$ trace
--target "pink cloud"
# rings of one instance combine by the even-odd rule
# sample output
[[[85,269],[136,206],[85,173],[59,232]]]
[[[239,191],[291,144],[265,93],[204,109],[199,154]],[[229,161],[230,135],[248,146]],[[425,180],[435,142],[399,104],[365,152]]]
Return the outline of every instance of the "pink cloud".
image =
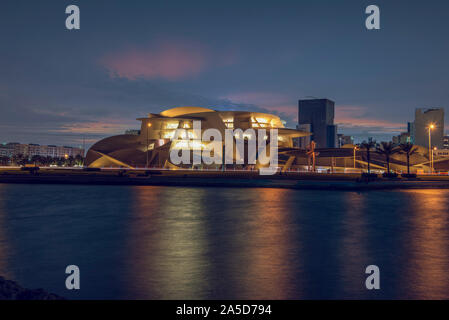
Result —
[[[63,125],[59,128],[51,131],[58,132],[68,133],[83,134],[117,134],[124,133],[128,129],[137,128],[141,125],[137,122],[129,119],[103,118],[97,121],[93,121],[76,123],[72,123]]]
[[[158,45],[142,48],[133,48],[104,56],[100,61],[103,66],[107,68],[111,75],[115,77],[122,77],[134,80],[138,78],[160,78],[170,80],[176,80],[187,77],[196,75],[204,71],[210,62],[210,58],[203,46],[180,41],[175,42],[165,42]]]
[[[361,127],[369,129],[370,128],[382,128],[386,131],[394,132],[401,131],[405,129],[405,124],[401,122],[396,122],[388,120],[378,119],[374,118],[370,116],[366,107],[356,106],[336,106],[335,111],[335,122],[340,126],[347,128],[359,128]]]

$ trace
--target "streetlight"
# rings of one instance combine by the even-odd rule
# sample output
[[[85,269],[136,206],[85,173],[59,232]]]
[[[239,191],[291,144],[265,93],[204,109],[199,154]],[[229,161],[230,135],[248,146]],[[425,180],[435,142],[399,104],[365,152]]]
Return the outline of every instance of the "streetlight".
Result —
[[[432,150],[432,173],[434,170],[434,151],[438,150],[437,149],[437,147],[434,147]]]
[[[353,151],[354,149],[354,170],[356,167],[356,150],[358,150],[357,146],[354,146]]]
[[[436,126],[432,123],[431,123],[428,128],[429,147],[429,159],[431,167],[431,173],[433,173],[433,153],[431,147],[431,129],[432,131],[435,127]]]
[[[146,142],[147,147],[146,154],[146,168],[148,168],[148,164],[149,158],[148,159],[149,145],[149,130],[152,125],[153,124],[149,123],[147,125],[146,140],[147,144]]]

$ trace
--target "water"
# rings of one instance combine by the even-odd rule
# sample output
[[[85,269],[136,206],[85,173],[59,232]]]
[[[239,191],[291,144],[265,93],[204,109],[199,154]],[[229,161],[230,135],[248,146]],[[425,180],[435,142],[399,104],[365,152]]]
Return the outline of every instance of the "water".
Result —
[[[78,299],[330,299],[341,298],[386,299],[449,298],[449,190],[372,191],[363,193],[266,189],[107,186],[12,185],[0,184],[0,274],[29,288],[42,288],[69,298]],[[65,290],[65,267],[71,264],[79,265],[81,272],[81,291]],[[371,264],[379,265],[381,273],[381,289],[369,291],[365,288],[365,267]]]

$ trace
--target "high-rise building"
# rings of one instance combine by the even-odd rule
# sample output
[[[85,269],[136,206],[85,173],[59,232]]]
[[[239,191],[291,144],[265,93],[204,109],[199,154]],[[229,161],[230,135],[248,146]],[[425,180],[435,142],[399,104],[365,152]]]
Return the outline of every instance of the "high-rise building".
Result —
[[[444,136],[443,139],[443,148],[445,149],[449,149],[449,136]]]
[[[295,142],[294,143],[296,144],[294,146],[305,149],[310,145],[310,142],[311,142],[311,136],[299,137],[299,138],[295,138]],[[302,125],[298,124],[296,128],[297,128],[297,130],[303,131],[303,132],[311,132],[311,124],[302,124]],[[295,143],[297,141],[298,142],[297,144]]]
[[[409,142],[413,144],[415,143],[415,135],[414,137],[415,131],[415,126],[414,122],[408,122],[407,125],[407,132],[409,135],[410,140]]]
[[[312,134],[312,138],[318,148],[335,148],[337,145],[337,127],[334,123],[334,113],[335,103],[328,99],[308,99],[304,100],[299,100],[298,105],[298,125],[301,126],[309,124]]]
[[[444,124],[444,108],[433,108],[431,109],[416,109],[415,113],[414,130],[414,143],[417,145],[423,146],[427,148],[429,147],[429,126],[433,125],[433,129],[430,130],[431,134],[431,142],[432,146],[439,148],[443,148]]]

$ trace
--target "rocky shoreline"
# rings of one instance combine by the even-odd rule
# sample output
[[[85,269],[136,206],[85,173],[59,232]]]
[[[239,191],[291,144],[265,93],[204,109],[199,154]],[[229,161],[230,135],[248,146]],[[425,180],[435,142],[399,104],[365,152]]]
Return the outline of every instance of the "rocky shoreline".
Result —
[[[22,287],[14,281],[7,280],[0,276],[0,300],[64,300],[66,299],[55,294],[46,292],[42,289],[27,289]]]

